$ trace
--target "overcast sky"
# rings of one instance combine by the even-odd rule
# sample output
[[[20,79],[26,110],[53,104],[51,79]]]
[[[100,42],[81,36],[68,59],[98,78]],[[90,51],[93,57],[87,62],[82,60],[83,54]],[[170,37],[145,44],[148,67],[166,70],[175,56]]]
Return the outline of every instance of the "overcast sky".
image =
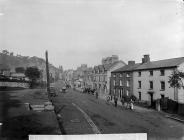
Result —
[[[146,54],[150,54],[151,60],[157,60],[184,56],[184,3],[180,0],[0,0],[0,50],[6,49],[15,53],[27,56],[36,56],[44,58],[45,49],[49,51],[49,61],[56,66],[62,65],[64,69],[75,68],[81,64],[88,64],[90,67],[101,63],[102,57],[110,56],[114,54],[119,56],[119,58],[127,63],[128,60],[134,60],[137,62],[141,62],[142,55]]]

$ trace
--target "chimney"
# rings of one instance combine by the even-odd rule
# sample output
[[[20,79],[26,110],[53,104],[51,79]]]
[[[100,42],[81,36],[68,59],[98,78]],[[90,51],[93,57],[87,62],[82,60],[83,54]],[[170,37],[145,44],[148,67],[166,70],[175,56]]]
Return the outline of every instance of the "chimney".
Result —
[[[150,62],[150,58],[149,55],[144,55],[144,63]]]
[[[135,63],[135,61],[128,61],[128,65],[134,65]]]
[[[142,59],[142,63],[145,63],[145,59],[143,57]]]

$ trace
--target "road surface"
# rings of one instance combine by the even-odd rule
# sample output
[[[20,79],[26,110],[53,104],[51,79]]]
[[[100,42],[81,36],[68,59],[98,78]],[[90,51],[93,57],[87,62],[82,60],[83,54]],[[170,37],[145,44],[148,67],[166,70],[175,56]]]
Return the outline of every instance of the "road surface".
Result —
[[[79,130],[77,126],[68,128],[66,127],[71,125],[69,119],[73,114],[77,118],[80,123],[84,121],[81,115],[82,113],[75,107],[72,104],[76,105],[84,111],[91,119],[97,127],[99,131],[103,134],[124,133],[148,133],[148,139],[184,139],[184,124],[171,119],[167,118],[162,114],[156,111],[152,110],[145,109],[139,110],[135,110],[133,111],[124,109],[119,107],[115,108],[112,104],[109,105],[104,101],[100,99],[96,99],[94,95],[84,94],[70,89],[65,93],[61,93],[56,97],[52,99],[58,109],[58,114],[62,114],[64,129],[66,128],[69,133],[67,134],[90,134],[94,133],[89,126],[85,126]],[[79,113],[73,113],[77,111]],[[69,128],[72,131],[68,131]],[[66,111],[68,107],[68,111]]]

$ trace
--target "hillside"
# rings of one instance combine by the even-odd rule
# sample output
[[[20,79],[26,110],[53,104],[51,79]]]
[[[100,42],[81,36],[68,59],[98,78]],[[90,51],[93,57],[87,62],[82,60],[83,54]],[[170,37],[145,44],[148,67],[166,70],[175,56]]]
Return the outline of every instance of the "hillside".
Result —
[[[3,50],[5,51],[0,52],[0,64],[4,64],[8,65],[11,70],[11,72],[14,72],[16,67],[22,67],[27,68],[25,67],[35,66],[39,68],[43,73],[43,77],[45,77],[44,79],[46,79],[46,75],[45,69],[46,65],[45,64],[45,60],[41,58],[35,56],[31,57],[18,55],[14,56],[13,53],[8,53],[10,52]],[[53,78],[56,78],[59,74],[59,69],[54,66],[51,64],[49,64],[50,72],[51,73]]]

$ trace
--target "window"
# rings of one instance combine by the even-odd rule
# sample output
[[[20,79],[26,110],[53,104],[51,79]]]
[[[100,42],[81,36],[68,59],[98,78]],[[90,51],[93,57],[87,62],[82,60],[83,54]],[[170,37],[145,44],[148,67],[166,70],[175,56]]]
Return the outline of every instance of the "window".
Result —
[[[165,95],[161,94],[161,99],[165,98]]]
[[[141,76],[141,72],[138,72],[138,76],[140,77]]]
[[[160,70],[160,75],[163,76],[165,75],[165,71],[164,70]]]
[[[122,77],[122,74],[120,74],[120,77]]]
[[[163,81],[161,81],[161,90],[165,90],[165,82]]]
[[[114,79],[113,81],[113,85],[115,86],[116,85],[116,81]]]
[[[114,90],[114,96],[116,94],[116,90],[114,88],[113,92]]]
[[[139,100],[141,100],[141,92],[139,92]]]
[[[120,80],[120,86],[122,86],[122,80]]]
[[[130,77],[130,74],[128,73],[127,72],[126,77]]]
[[[122,98],[122,95],[123,91],[124,90],[120,89],[120,98]]]
[[[138,88],[141,88],[141,81],[138,81]]]
[[[151,69],[150,74],[150,76],[153,76],[153,71]]]
[[[113,74],[113,77],[116,77],[116,74]]]
[[[150,81],[150,89],[153,89],[153,81]]]
[[[126,90],[126,95],[129,96],[129,90]]]
[[[127,82],[127,87],[131,86],[130,85],[130,82],[128,80]]]

